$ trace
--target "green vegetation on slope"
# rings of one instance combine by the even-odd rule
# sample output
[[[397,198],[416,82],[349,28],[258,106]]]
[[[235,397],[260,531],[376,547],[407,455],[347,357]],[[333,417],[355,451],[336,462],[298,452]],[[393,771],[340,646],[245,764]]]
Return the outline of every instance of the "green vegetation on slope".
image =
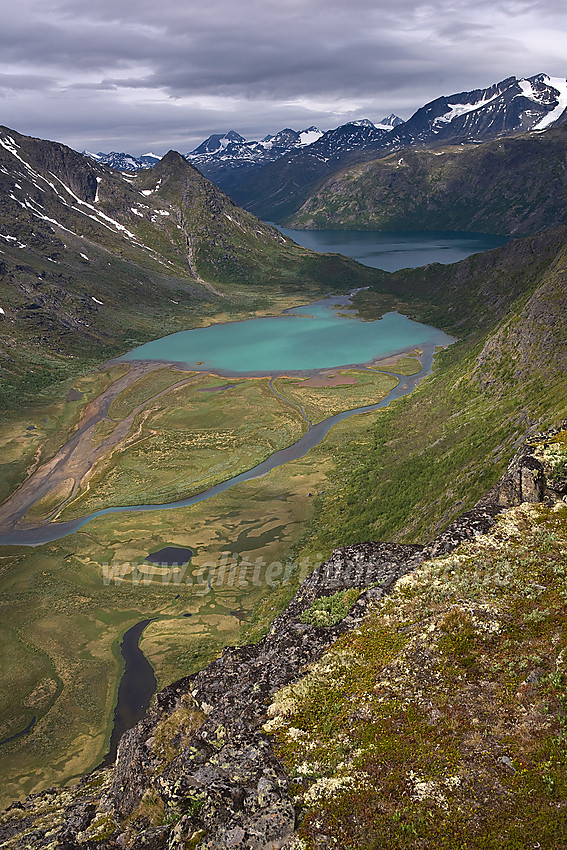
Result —
[[[532,240],[524,240],[448,267],[435,266],[391,275],[394,291],[401,293],[411,314],[452,331],[461,330],[464,338],[438,357],[434,373],[410,396],[395,402],[378,417],[375,425],[334,453],[335,470],[324,493],[318,500],[316,517],[305,539],[305,555],[319,550],[327,554],[336,546],[372,539],[418,542],[429,538],[470,506],[496,481],[519,439],[538,426],[552,425],[567,415],[565,376],[567,372],[567,285],[567,253],[563,228]],[[363,316],[380,310],[385,294],[371,291],[360,294]]]
[[[489,534],[463,545],[451,555],[430,561],[398,582],[392,594],[377,604],[360,628],[343,636],[309,671],[305,678],[279,691],[269,711],[271,717],[265,729],[275,735],[277,750],[292,780],[292,792],[300,810],[298,850],[337,845],[346,850],[472,848],[520,850],[529,844],[550,850],[564,846],[567,835],[564,811],[567,769],[567,644],[563,626],[567,612],[567,506],[559,502],[554,509],[525,504],[506,512]]]
[[[490,141],[479,145],[445,145],[432,150],[408,148],[386,157],[352,166],[325,180],[293,215],[288,215],[286,223],[293,227],[371,230],[464,230],[507,235],[534,233],[566,222],[567,186],[565,179],[565,163],[567,148],[567,127],[559,127],[542,134],[529,134]]]

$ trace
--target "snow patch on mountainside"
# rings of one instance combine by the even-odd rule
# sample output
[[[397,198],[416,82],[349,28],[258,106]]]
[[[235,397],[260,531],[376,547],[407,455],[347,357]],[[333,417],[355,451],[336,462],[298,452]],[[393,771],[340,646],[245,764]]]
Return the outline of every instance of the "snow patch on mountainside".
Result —
[[[322,131],[321,131],[314,127],[312,127],[300,132],[299,141],[299,146],[304,146],[309,145],[316,141],[323,135]]]
[[[521,94],[515,95],[515,97],[523,96],[537,103],[541,103],[541,97],[540,93],[535,90],[532,85],[531,81],[527,79],[523,79],[518,81],[518,85],[521,90]]]
[[[558,120],[567,108],[567,79],[545,76],[549,85],[558,92],[558,101],[557,106],[536,124],[533,128],[535,130],[542,130],[550,126]]]
[[[471,104],[448,104],[451,110],[443,115],[438,117],[434,120],[433,125],[437,125],[451,122],[456,118],[482,108],[496,99],[500,94],[496,94],[491,97],[483,99]]]

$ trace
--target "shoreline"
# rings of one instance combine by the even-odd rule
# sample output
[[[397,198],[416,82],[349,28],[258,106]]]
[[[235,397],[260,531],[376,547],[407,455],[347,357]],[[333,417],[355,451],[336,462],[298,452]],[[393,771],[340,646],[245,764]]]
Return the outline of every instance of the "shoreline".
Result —
[[[0,527],[0,546],[38,546],[74,533],[99,516],[115,513],[168,510],[189,506],[206,500],[240,483],[263,477],[276,467],[305,456],[314,446],[321,442],[334,425],[351,416],[374,411],[387,406],[393,401],[412,392],[421,381],[431,373],[437,344],[432,343],[423,346],[423,353],[418,357],[422,366],[419,372],[411,376],[389,373],[398,378],[398,383],[380,402],[346,410],[328,417],[310,428],[299,440],[287,447],[274,452],[258,464],[199,493],[167,503],[120,505],[97,510],[82,517],[62,522],[44,522],[36,526],[18,523],[18,518],[8,527]],[[156,369],[156,361],[150,361],[151,365]],[[416,351],[414,347],[404,351]],[[206,369],[207,374],[216,374]],[[8,507],[9,500],[3,504]]]
[[[384,359],[398,357],[424,345],[435,344],[440,347],[447,347],[455,342],[456,338],[437,328],[417,321],[396,310],[387,310],[379,318],[371,320],[370,325],[380,321],[387,316],[400,316],[412,324],[434,331],[439,339],[424,342],[414,341],[410,344],[390,349],[365,360],[343,363],[332,362],[306,369],[251,369],[240,370],[219,366],[214,363],[173,359],[165,357],[147,358],[130,356],[145,346],[195,330],[202,331],[219,325],[215,324],[176,332],[150,341],[106,362],[103,367],[134,363],[140,366],[145,363],[158,363],[185,371],[213,374],[225,378],[290,377],[314,377],[327,370],[366,368],[370,367]],[[352,298],[365,287],[351,290],[347,295],[337,295],[331,294],[307,304],[285,308],[281,313],[271,316],[253,316],[249,318],[220,323],[220,325],[241,325],[272,319],[293,318],[312,318],[308,308],[315,308],[321,305],[339,309],[349,306],[354,311],[352,316],[344,317],[361,322],[365,322],[352,305]]]

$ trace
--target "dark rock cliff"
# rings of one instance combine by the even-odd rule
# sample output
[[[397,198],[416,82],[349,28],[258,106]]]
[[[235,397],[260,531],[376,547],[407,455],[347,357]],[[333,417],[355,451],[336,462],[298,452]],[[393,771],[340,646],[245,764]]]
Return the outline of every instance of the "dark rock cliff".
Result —
[[[328,561],[320,565],[304,582],[289,606],[274,622],[267,636],[257,645],[229,648],[203,671],[176,682],[158,694],[146,718],[122,737],[116,765],[89,775],[74,789],[52,789],[12,805],[0,819],[0,843],[9,848],[123,848],[127,850],[173,848],[256,848],[261,849],[292,847],[296,817],[287,777],[271,746],[271,739],[262,730],[268,704],[280,687],[299,680],[310,663],[318,659],[340,635],[359,626],[372,602],[389,593],[396,581],[429,559],[452,552],[462,543],[488,531],[501,511],[524,502],[553,503],[567,496],[567,478],[557,474],[548,451],[567,426],[531,438],[516,454],[499,482],[479,503],[426,546],[371,542],[337,549]],[[362,593],[342,619],[331,627],[314,627],[301,617],[316,600],[356,586]]]

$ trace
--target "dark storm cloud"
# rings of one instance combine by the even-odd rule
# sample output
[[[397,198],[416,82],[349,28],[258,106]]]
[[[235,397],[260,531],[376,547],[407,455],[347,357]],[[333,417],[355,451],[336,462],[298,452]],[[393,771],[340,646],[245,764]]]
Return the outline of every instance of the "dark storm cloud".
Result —
[[[139,153],[143,147],[190,149],[207,134],[232,127],[249,136],[277,130],[286,125],[299,128],[315,122],[324,129],[364,115],[376,120],[393,110],[407,117],[427,100],[442,95],[487,85],[511,75],[531,75],[540,71],[566,76],[563,46],[566,18],[562,2],[533,0],[480,0],[474,4],[460,0],[399,0],[395,5],[384,0],[248,0],[240,4],[223,0],[181,3],[177,0],[21,0],[15,8],[4,10],[0,44],[0,93],[4,114],[1,120],[24,132],[59,137],[75,146],[121,147]]]

